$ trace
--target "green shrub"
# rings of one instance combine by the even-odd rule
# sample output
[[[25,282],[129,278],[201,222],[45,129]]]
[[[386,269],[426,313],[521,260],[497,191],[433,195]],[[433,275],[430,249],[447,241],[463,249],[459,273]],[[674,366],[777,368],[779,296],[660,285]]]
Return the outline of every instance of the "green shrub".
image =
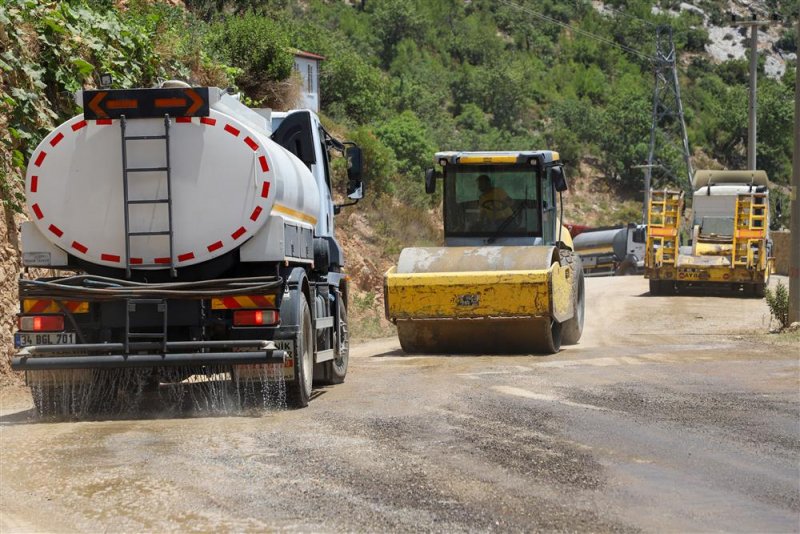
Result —
[[[236,79],[237,84],[247,96],[257,101],[261,100],[273,92],[273,84],[288,78],[292,72],[294,60],[287,33],[277,24],[268,18],[251,14],[231,17],[217,27],[211,38],[212,45],[218,48],[227,62],[241,70]]]
[[[405,111],[384,123],[374,131],[384,144],[392,148],[396,156],[399,170],[418,179],[423,174],[425,167],[430,167],[435,148],[428,134],[426,125],[411,111]]]
[[[325,60],[321,66],[321,91],[322,107],[332,115],[340,119],[347,119],[358,124],[365,124],[383,116],[386,110],[388,83],[381,70],[367,63],[362,57],[343,47]]]
[[[162,22],[169,18],[168,26],[182,24],[182,12],[175,7],[136,5],[129,11],[122,12],[101,1],[46,2],[42,0],[0,0],[0,161],[0,199],[6,209],[21,212],[24,198],[21,193],[22,174],[31,152],[53,126],[79,111],[69,95],[78,89],[96,84],[98,72],[112,74],[115,87],[123,88],[149,86],[159,77],[168,77],[175,72],[175,64],[163,56],[157,45],[164,43],[166,31]]]
[[[768,307],[772,316],[778,323],[781,329],[789,327],[789,300],[788,289],[782,282],[778,282],[774,289],[767,288],[765,296]]]

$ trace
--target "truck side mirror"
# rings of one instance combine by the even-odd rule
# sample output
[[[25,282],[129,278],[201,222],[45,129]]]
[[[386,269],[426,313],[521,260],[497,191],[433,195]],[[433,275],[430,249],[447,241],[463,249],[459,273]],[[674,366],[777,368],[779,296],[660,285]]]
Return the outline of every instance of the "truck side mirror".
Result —
[[[568,187],[566,179],[563,168],[564,167],[558,166],[551,168],[551,175],[553,186],[557,192],[561,192],[566,191]]]
[[[345,156],[347,159],[347,174],[348,178],[347,195],[349,199],[358,200],[363,198],[363,192],[364,186],[362,178],[362,152],[359,146],[348,146],[345,151]]]
[[[433,194],[436,189],[436,181],[441,175],[433,168],[428,168],[425,173],[425,189],[427,194]]]

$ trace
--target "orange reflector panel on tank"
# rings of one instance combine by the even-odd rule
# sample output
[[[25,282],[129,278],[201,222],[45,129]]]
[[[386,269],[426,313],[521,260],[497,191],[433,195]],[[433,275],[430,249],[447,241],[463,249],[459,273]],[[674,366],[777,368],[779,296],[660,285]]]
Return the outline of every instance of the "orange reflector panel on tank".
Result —
[[[270,308],[275,306],[276,299],[275,295],[255,295],[241,296],[242,295],[219,298],[212,298],[212,310],[235,309]]]
[[[20,316],[18,322],[19,330],[27,332],[47,332],[64,331],[64,319],[63,315],[39,315],[37,316]]]
[[[234,326],[267,326],[276,324],[278,321],[278,312],[275,310],[238,310],[233,312],[233,322]]]

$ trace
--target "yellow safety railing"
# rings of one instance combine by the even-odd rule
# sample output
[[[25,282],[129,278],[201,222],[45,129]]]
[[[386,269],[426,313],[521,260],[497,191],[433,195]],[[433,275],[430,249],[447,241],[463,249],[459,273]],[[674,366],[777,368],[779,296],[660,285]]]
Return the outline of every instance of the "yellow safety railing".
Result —
[[[659,266],[666,263],[675,264],[678,253],[678,231],[683,204],[683,192],[679,191],[665,190],[657,191],[651,191],[648,209],[648,232],[646,260],[646,264],[651,267]]]
[[[734,230],[732,252],[732,265],[763,269],[766,267],[765,243],[767,232],[768,199],[766,193],[744,193],[737,196],[734,223]]]

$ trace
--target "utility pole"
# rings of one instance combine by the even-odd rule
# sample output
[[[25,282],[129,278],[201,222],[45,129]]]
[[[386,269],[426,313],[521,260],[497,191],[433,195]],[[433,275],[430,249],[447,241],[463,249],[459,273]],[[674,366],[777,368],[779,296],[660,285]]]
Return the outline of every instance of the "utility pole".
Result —
[[[772,24],[772,21],[764,20],[757,20],[753,14],[753,20],[747,21],[736,21],[736,25],[746,26],[750,26],[750,51],[749,72],[750,76],[749,87],[749,101],[747,157],[747,170],[757,170],[756,148],[757,144],[757,82],[758,60],[758,27]]]
[[[789,291],[789,324],[800,320],[800,64],[796,64],[795,114],[794,123],[793,178],[792,176],[791,199],[790,242]],[[797,18],[796,39],[800,43],[800,17]]]
[[[686,168],[686,175],[687,187],[691,188],[693,172],[690,156],[687,134],[680,92],[676,61],[676,55],[671,26],[657,26],[656,31],[656,54],[654,60],[654,80],[653,109],[651,126],[649,150],[647,164],[642,166],[645,170],[643,216],[646,216],[646,211],[649,200],[653,167],[663,167],[659,162],[654,161],[656,145],[657,131],[661,130],[663,134],[668,134],[668,126],[677,122],[680,126],[680,132],[672,132],[676,137],[681,136],[681,148]],[[674,174],[679,177],[679,172]]]
[[[650,165],[649,163],[644,165],[635,165],[631,168],[638,169],[645,169],[644,188],[644,194],[642,210],[642,224],[644,225],[648,224],[648,214],[651,183],[651,173],[653,167],[662,167],[658,164]]]

